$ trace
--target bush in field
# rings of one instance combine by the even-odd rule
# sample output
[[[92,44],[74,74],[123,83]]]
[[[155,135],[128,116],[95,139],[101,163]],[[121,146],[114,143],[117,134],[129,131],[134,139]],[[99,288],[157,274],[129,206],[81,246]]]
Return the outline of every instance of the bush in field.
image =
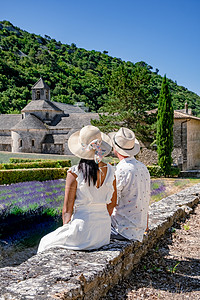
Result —
[[[45,168],[41,169],[28,169],[4,170],[0,170],[0,184],[8,184],[20,182],[33,181],[40,181],[53,180],[61,178],[66,178],[67,172],[67,168]]]
[[[30,161],[22,162],[16,163],[18,162],[12,163],[6,163],[0,164],[0,169],[6,170],[7,169],[21,169],[40,168],[59,168],[70,167],[71,165],[71,161],[69,160],[44,160],[40,161]]]

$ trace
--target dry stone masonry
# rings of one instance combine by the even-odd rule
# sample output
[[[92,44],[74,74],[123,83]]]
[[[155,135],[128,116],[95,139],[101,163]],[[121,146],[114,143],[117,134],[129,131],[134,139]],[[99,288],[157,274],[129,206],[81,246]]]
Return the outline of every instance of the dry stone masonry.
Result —
[[[178,193],[163,199],[157,203],[153,203],[150,208],[150,217],[149,224],[150,230],[144,238],[143,242],[130,242],[113,240],[109,245],[95,251],[73,251],[56,248],[34,256],[17,267],[8,267],[0,269],[0,300],[25,300],[32,299],[36,300],[75,299],[93,300],[98,299],[107,293],[109,289],[125,277],[132,271],[134,267],[147,252],[158,240],[163,235],[167,229],[171,227],[175,221],[185,216],[191,212],[200,199],[200,183],[194,186]]]

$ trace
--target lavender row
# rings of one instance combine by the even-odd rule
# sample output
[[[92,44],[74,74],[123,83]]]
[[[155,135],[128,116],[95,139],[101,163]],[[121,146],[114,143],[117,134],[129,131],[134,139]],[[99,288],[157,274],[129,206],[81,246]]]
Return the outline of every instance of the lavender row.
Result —
[[[21,211],[26,211],[30,209],[34,209],[43,208],[51,209],[52,208],[56,210],[62,206],[64,195],[65,184],[65,180],[50,180],[52,181],[40,182],[35,182],[37,181],[13,184],[8,186],[0,186],[0,192],[5,192],[0,194],[0,209],[2,213],[6,211],[10,211],[18,209]]]

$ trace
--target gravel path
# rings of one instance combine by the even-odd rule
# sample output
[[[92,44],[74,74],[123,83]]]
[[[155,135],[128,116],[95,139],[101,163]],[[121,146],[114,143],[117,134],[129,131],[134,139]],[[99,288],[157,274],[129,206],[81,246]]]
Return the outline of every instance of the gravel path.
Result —
[[[150,299],[163,299],[167,300],[176,299],[184,299],[195,300],[200,299],[200,203],[191,215],[177,223],[170,229],[160,241],[141,261],[137,268],[133,270],[129,277],[110,290],[107,296],[102,298],[102,300],[125,299],[131,300]]]

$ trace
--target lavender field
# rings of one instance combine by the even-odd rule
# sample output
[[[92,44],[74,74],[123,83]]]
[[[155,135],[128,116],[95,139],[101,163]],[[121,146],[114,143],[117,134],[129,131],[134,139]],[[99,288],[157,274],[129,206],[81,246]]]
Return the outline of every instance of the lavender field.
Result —
[[[41,182],[34,181],[30,182],[25,182],[8,185],[0,186],[0,213],[2,217],[11,214],[17,215],[29,212],[32,213],[36,211],[40,211],[40,213],[45,213],[53,216],[56,215],[60,215],[61,213],[63,203],[65,186],[65,179],[60,179],[58,180],[53,180]]]
[[[64,197],[65,183],[65,179],[60,179],[56,180],[53,180],[41,182],[35,181],[29,182],[25,182],[8,185],[0,186],[0,216],[2,217],[8,215],[8,214],[17,215],[25,213],[30,212],[30,214],[36,212],[48,214],[52,216],[61,215],[62,208]],[[173,179],[169,180],[165,179],[151,179],[151,203],[160,200],[165,197],[180,190],[196,183],[200,182],[200,180],[190,179]]]

